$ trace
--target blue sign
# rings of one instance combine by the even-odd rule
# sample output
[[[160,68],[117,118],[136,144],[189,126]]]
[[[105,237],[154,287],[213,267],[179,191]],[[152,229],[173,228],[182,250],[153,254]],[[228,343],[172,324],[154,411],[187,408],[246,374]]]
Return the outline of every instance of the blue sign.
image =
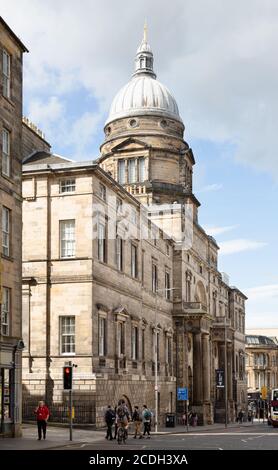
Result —
[[[177,391],[177,400],[180,401],[184,401],[188,400],[188,388],[178,388]]]

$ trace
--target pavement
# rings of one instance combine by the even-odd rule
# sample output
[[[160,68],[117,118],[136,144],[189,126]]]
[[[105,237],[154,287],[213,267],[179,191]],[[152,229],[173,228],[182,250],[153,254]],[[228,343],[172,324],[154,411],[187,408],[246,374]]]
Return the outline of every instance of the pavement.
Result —
[[[165,448],[190,449],[215,449],[230,448],[234,449],[243,448],[258,448],[259,443],[258,439],[267,443],[267,448],[278,449],[278,429],[275,429],[262,422],[254,421],[254,423],[230,423],[226,429],[224,424],[215,424],[207,426],[199,426],[195,427],[189,426],[189,433],[185,426],[178,425],[174,428],[159,428],[159,431],[155,436],[153,432],[150,439],[132,439],[132,428],[130,428],[129,437],[125,449],[161,449]],[[105,429],[96,430],[90,429],[73,429],[73,441],[69,441],[69,430],[65,427],[53,426],[49,425],[47,429],[47,440],[37,441],[37,429],[35,424],[27,424],[23,426],[23,434],[22,438],[8,438],[0,439],[0,450],[53,450],[58,449],[69,450],[96,449],[94,450],[115,449],[119,447],[116,441],[109,442],[105,438]]]

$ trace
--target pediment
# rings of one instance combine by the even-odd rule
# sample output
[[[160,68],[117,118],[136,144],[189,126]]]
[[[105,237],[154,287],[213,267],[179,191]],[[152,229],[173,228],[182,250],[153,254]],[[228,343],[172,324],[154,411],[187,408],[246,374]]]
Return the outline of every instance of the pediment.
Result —
[[[111,150],[113,153],[117,152],[132,151],[141,150],[150,148],[150,146],[144,142],[139,139],[133,138],[128,138],[126,139],[120,143],[114,146]]]

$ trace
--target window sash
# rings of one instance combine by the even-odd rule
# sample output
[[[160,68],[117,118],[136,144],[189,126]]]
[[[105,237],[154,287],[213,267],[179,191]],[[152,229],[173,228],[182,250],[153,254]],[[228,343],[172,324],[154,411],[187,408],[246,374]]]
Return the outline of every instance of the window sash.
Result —
[[[8,336],[9,334],[10,314],[10,289],[3,286],[3,290],[2,294],[3,296],[1,310],[1,332],[3,336]]]
[[[73,316],[67,316],[63,317],[60,317],[60,336],[61,354],[74,354],[75,352],[75,317]]]
[[[158,265],[154,264],[152,266],[152,290],[153,292],[157,292],[158,284],[157,270],[157,266]]]
[[[116,236],[116,265],[118,270],[122,271],[123,269],[123,241],[120,236]]]
[[[119,323],[119,326],[118,331],[119,329],[118,336],[118,351],[119,355],[124,355],[125,353],[125,327],[124,323]]]
[[[139,182],[144,182],[146,178],[145,177],[145,158],[139,158]]]
[[[10,132],[3,128],[2,133],[2,173],[7,176],[10,176]]]
[[[11,58],[9,54],[4,50],[3,49],[2,58],[2,77],[3,91],[3,95],[8,98],[10,98],[10,80]]]
[[[137,247],[135,245],[131,245],[131,275],[133,278],[137,278]]]
[[[73,192],[75,191],[76,187],[76,180],[74,179],[68,179],[66,180],[61,180],[60,183],[60,193]]]
[[[123,160],[119,160],[118,163],[118,182],[121,184],[125,184],[125,161]]]
[[[99,261],[104,262],[106,261],[106,228],[104,224],[100,223],[98,225],[98,257]]]
[[[5,207],[2,207],[2,252],[5,256],[9,256],[10,252],[10,210]]]
[[[171,294],[170,287],[171,289],[170,284],[170,273],[166,271],[165,274],[165,297],[168,301],[170,298],[170,292]]]
[[[131,183],[135,183],[136,181],[136,176],[135,159],[130,159],[128,162],[128,182]]]
[[[105,318],[100,317],[99,320],[99,356],[105,356],[105,346],[106,328],[106,322]]]
[[[106,201],[106,187],[104,185],[100,184],[100,198],[104,201]]]
[[[60,242],[61,254],[61,258],[68,258],[75,257],[75,220],[69,220],[65,221],[60,221]]]
[[[138,356],[138,328],[134,326],[133,328],[132,326],[131,343],[131,357],[133,360],[137,360]]]

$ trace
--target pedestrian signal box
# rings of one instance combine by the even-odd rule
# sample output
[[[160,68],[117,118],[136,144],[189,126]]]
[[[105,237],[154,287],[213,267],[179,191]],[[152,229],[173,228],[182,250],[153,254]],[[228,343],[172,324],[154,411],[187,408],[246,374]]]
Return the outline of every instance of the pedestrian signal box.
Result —
[[[63,369],[63,378],[64,390],[72,390],[72,366],[64,366]]]

